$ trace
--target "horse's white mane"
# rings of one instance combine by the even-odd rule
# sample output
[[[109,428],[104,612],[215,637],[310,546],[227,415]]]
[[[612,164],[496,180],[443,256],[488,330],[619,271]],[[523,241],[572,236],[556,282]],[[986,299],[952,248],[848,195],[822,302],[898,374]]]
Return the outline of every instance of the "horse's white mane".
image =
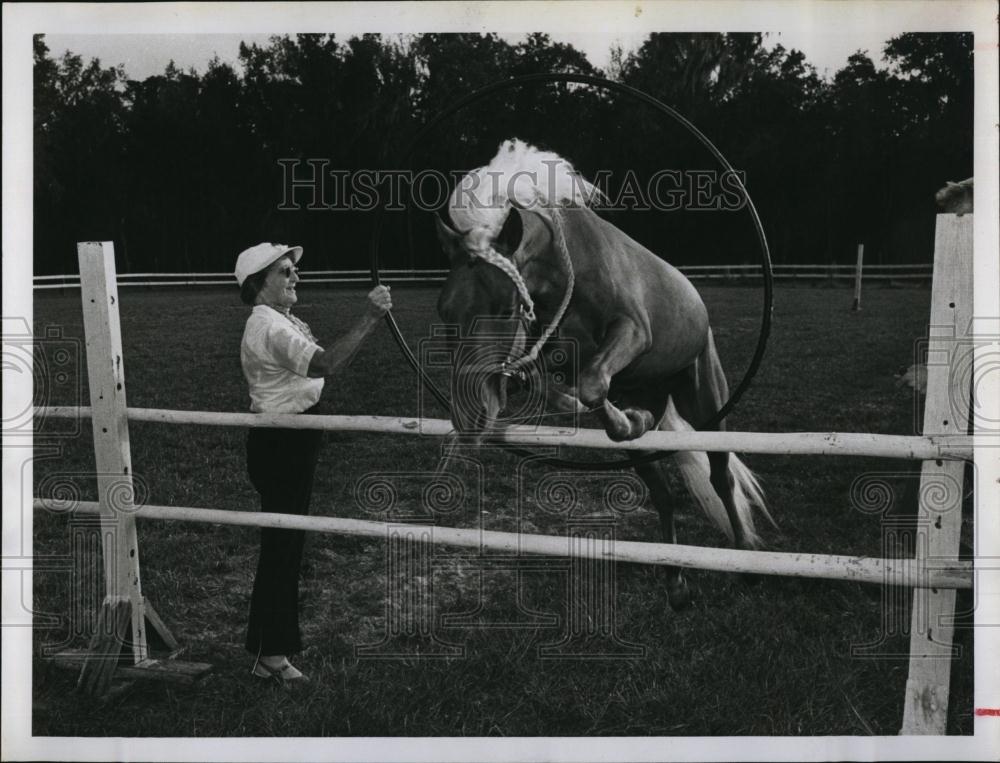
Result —
[[[553,207],[583,207],[593,200],[603,198],[598,188],[586,180],[566,160],[554,153],[542,151],[518,139],[510,139],[501,144],[497,153],[488,165],[472,170],[461,179],[449,198],[448,210],[455,228],[464,234],[466,248],[473,252],[485,252],[500,232],[512,205],[550,215]]]

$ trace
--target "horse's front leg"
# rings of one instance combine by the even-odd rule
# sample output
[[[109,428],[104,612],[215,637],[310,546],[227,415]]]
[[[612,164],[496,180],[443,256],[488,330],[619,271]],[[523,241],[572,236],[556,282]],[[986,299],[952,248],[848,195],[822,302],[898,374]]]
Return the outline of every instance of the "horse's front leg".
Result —
[[[607,399],[612,378],[631,363],[637,356],[649,348],[651,341],[650,332],[631,319],[623,317],[610,325],[596,352],[581,371],[578,386],[578,396],[585,406],[598,414],[609,437],[616,441],[630,440],[639,437],[654,426],[655,421],[651,411],[637,408],[619,409]]]
[[[553,382],[549,381],[545,387],[545,393],[548,408],[555,412],[566,413],[586,413],[587,409],[580,400],[574,388],[565,388]]]

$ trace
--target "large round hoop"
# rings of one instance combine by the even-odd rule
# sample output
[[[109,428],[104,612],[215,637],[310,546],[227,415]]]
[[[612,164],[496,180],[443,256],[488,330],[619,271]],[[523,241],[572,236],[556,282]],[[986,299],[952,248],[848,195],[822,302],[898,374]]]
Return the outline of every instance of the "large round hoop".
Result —
[[[761,253],[761,263],[764,285],[764,303],[759,334],[754,354],[745,374],[727,401],[713,417],[695,427],[699,430],[713,429],[722,422],[747,390],[762,361],[770,331],[773,306],[773,277],[769,248],[759,215],[741,179],[724,156],[706,136],[676,110],[645,92],[624,84],[589,75],[570,73],[540,73],[519,76],[489,84],[468,94],[441,112],[420,128],[400,154],[394,166],[400,166],[409,159],[419,142],[443,121],[462,109],[500,91],[533,83],[571,82],[589,85],[632,96],[671,118],[690,132],[735,179],[744,198],[755,228]],[[629,468],[659,460],[673,453],[669,451],[657,451],[614,461],[587,462],[547,457],[509,445],[508,449],[521,456],[529,456],[537,463],[556,467],[588,471],[598,471]],[[427,390],[450,412],[451,402],[421,367],[390,311],[385,317],[397,344]],[[379,246],[384,213],[381,205],[376,211],[371,250],[371,279],[376,286],[381,283],[379,272]]]

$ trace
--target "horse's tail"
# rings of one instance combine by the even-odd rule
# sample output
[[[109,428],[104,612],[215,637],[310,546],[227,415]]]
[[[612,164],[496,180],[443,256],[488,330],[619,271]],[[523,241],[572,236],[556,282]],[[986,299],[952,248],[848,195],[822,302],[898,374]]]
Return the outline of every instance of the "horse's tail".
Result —
[[[736,536],[723,502],[711,483],[709,459],[705,452],[680,451],[674,457],[687,488],[708,518],[733,542]],[[774,526],[774,521],[767,509],[762,488],[754,473],[732,452],[728,460],[728,469],[731,480],[734,505],[747,543],[754,548],[760,548],[763,543],[755,528],[754,513],[759,511]],[[693,431],[693,426],[678,414],[671,399],[659,428],[680,431]]]

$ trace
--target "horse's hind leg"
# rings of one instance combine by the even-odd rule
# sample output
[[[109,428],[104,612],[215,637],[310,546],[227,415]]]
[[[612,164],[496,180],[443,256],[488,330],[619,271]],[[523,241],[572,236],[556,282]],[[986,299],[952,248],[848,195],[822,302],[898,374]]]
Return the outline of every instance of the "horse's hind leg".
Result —
[[[673,512],[673,503],[660,462],[655,462],[635,467],[637,473],[649,490],[651,499],[660,517],[662,538],[665,543],[676,543],[676,535]],[[664,571],[667,577],[667,590],[670,606],[675,612],[690,606],[691,598],[687,583],[679,567],[665,567]]]
[[[751,549],[755,547],[747,537],[742,517],[738,511],[734,499],[734,481],[729,468],[730,453],[726,452],[708,452],[710,471],[710,481],[714,489],[721,499],[733,530],[735,547],[739,549]],[[724,431],[724,425],[714,428],[718,431]]]

